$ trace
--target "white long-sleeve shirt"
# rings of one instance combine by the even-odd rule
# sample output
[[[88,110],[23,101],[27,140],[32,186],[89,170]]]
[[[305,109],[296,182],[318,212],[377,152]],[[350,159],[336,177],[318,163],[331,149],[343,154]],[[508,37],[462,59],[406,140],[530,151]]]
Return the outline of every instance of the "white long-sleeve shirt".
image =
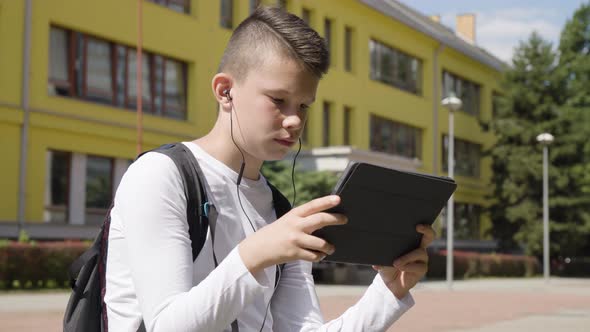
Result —
[[[115,197],[115,204],[112,210],[107,261],[105,302],[107,306],[108,326],[110,331],[137,331],[143,319],[147,331],[231,331],[231,323],[237,319],[240,331],[259,331],[263,323],[267,306],[272,297],[271,307],[264,324],[263,331],[384,331],[414,304],[410,294],[400,301],[392,294],[378,274],[358,303],[336,319],[325,323],[321,314],[311,272],[311,262],[295,261],[285,264],[274,297],[275,266],[269,267],[255,276],[247,270],[236,247],[253,229],[241,209],[236,192],[237,173],[208,154],[194,143],[184,143],[195,155],[207,181],[207,193],[209,201],[214,204],[218,213],[215,232],[215,254],[220,266],[214,267],[210,230],[203,248],[194,263],[186,216],[186,200],[180,175],[173,161],[160,153],[148,153],[132,164],[122,179]],[[276,220],[272,202],[272,192],[261,175],[258,181],[242,179],[240,189],[242,205],[256,229]]]

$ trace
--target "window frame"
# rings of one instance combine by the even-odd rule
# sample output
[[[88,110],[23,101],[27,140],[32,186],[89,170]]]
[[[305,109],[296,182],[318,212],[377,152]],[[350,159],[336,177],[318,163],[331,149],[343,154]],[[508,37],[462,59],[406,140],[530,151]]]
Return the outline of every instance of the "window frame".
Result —
[[[370,114],[369,123],[371,135],[369,141],[369,147],[371,151],[375,151],[385,153],[399,157],[416,160],[422,160],[422,153],[423,129],[375,114]],[[382,141],[381,134],[379,130],[384,126],[388,126],[389,136],[386,141]],[[404,142],[401,152],[398,148],[399,133],[402,128],[404,132]],[[385,144],[384,149],[380,148],[379,144]]]
[[[130,78],[130,53],[136,54],[136,47],[116,43],[93,35],[89,35],[61,27],[52,25],[49,29],[56,29],[65,33],[66,39],[67,70],[68,82],[64,82],[52,78],[48,70],[47,83],[53,86],[54,91],[49,93],[52,96],[71,98],[93,103],[131,110],[136,108],[135,99],[129,96],[131,92],[128,86],[134,78]],[[150,98],[143,98],[143,112],[169,119],[184,121],[188,120],[188,62],[147,51],[142,51],[142,61],[147,61],[148,74],[144,70],[143,85],[149,84]],[[155,90],[156,81],[155,66],[155,57],[161,57],[164,63],[163,71],[167,62],[174,62],[181,65],[182,82],[180,86],[183,90],[183,107],[174,107],[174,112],[166,110],[166,103],[163,99],[162,112],[157,112],[155,104],[156,95]],[[93,40],[107,44],[109,48],[110,76],[111,98],[89,97],[90,88],[88,84],[88,44]],[[163,89],[162,96],[165,100],[165,70],[161,78]],[[168,116],[168,114],[182,114],[182,116]],[[52,46],[50,42],[48,55],[50,55]],[[99,88],[94,94],[100,94]],[[60,89],[67,93],[60,93]]]
[[[369,76],[371,80],[377,81],[388,85],[409,93],[419,96],[423,96],[423,60],[418,57],[382,42],[375,38],[369,38],[369,57],[370,65]],[[406,76],[405,80],[401,80],[399,66],[403,58],[407,60]],[[388,57],[391,58],[389,65],[391,73],[387,72],[383,70],[384,63],[383,59]],[[414,66],[414,62],[416,65],[416,81],[413,80]]]

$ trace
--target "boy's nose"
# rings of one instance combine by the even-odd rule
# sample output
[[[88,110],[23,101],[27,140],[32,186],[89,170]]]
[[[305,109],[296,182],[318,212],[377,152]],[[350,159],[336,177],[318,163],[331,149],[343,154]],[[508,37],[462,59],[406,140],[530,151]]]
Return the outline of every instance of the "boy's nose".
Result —
[[[298,114],[290,114],[284,117],[282,124],[285,129],[289,129],[290,131],[302,129],[301,128],[303,124],[303,120],[302,117]]]

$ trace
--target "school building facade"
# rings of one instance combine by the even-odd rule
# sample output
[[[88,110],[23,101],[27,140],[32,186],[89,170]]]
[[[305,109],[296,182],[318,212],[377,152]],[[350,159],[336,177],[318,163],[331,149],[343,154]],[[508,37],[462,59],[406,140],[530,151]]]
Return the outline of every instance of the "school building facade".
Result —
[[[145,150],[168,142],[190,140],[206,133],[216,119],[216,101],[211,95],[210,80],[217,70],[218,62],[232,31],[259,3],[280,6],[304,19],[326,39],[331,53],[331,69],[320,85],[316,103],[310,108],[300,165],[307,169],[341,171],[349,160],[363,160],[394,167],[441,175],[446,173],[448,110],[439,103],[451,91],[461,97],[464,107],[455,114],[456,181],[460,184],[455,196],[455,229],[459,240],[482,243],[490,224],[482,212],[489,193],[490,161],[481,154],[493,141],[493,136],[481,131],[479,123],[492,117],[494,96],[500,92],[499,79],[505,64],[474,44],[474,17],[469,15],[458,17],[460,35],[429,18],[395,1],[383,0],[263,0],[144,0],[141,4],[143,57],[141,148]],[[0,237],[15,237],[22,226],[32,238],[93,238],[119,181],[138,150],[138,123],[136,111],[136,46],[138,42],[138,2],[133,0],[51,0],[0,0],[0,146],[4,156],[0,168]]]

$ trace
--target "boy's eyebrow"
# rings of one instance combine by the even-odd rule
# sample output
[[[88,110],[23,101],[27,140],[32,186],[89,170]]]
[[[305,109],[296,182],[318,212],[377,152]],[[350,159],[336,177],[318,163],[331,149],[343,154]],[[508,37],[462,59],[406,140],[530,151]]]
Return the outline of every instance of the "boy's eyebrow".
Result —
[[[265,89],[266,94],[267,93],[271,92],[274,93],[288,94],[292,93],[288,90],[279,88],[274,89],[270,88],[269,89]],[[312,104],[315,102],[316,98],[314,95],[308,104],[308,105]]]

